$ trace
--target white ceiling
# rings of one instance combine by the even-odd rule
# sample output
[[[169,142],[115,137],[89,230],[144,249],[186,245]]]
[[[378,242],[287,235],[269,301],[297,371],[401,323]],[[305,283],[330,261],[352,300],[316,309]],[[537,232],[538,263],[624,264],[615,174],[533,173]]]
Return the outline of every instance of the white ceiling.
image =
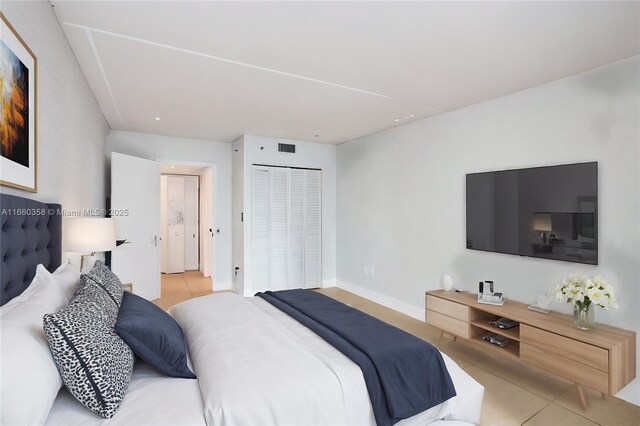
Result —
[[[335,144],[402,124],[466,106],[597,67],[640,53],[640,2],[276,2],[109,2],[91,1],[69,2],[53,0],[54,9],[93,91],[112,129],[117,129],[230,142],[245,133]]]

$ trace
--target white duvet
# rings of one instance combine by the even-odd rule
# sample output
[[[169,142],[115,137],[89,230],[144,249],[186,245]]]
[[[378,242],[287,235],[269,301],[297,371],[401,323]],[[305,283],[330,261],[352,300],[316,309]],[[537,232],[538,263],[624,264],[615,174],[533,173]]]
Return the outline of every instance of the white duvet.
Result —
[[[67,389],[63,387],[60,391],[45,423],[47,425],[74,426],[103,425],[123,425],[132,426],[143,425],[166,426],[204,426],[203,404],[197,380],[174,378],[164,376],[152,367],[138,360],[135,366],[131,381],[124,399],[113,418],[106,420],[85,407],[73,397]]]
[[[62,388],[45,423],[51,425],[194,425],[308,425],[374,425],[375,421],[362,373],[358,366],[314,333],[260,298],[244,298],[232,293],[223,293],[193,299],[173,307],[170,311],[182,327],[186,339],[192,367],[199,380],[177,379],[164,376],[144,363],[137,361],[131,382],[123,402],[113,418],[106,420],[85,408]],[[478,425],[484,389],[449,358],[442,354],[456,389],[457,397],[397,424],[402,426],[413,424],[425,425],[439,419],[464,421]]]
[[[204,415],[208,425],[367,425],[375,423],[363,376],[358,366],[314,333],[260,298],[247,299],[231,293],[222,293],[194,299],[173,307],[171,312],[183,329],[204,402]],[[398,424],[426,424],[437,419],[448,419],[479,423],[483,387],[464,372],[449,358],[442,354],[459,396]]]

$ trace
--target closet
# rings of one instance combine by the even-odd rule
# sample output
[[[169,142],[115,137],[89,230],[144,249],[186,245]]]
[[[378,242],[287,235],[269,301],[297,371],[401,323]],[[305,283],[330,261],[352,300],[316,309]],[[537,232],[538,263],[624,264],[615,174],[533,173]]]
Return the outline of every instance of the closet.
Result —
[[[252,170],[252,262],[253,288],[257,291],[321,287],[321,170],[253,165]]]

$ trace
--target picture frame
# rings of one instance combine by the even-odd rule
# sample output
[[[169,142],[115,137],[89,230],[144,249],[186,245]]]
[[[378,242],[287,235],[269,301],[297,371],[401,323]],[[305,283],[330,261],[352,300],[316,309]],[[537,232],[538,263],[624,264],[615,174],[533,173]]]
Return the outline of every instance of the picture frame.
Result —
[[[0,14],[0,89],[0,185],[31,192],[37,193],[37,58],[33,52],[1,11]]]

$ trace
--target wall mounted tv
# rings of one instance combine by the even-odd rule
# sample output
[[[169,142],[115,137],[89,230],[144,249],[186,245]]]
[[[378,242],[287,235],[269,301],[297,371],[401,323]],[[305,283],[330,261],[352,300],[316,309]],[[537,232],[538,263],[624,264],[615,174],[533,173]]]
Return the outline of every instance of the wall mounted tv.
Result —
[[[466,245],[469,249],[598,265],[598,235],[597,162],[551,166],[466,174]]]

